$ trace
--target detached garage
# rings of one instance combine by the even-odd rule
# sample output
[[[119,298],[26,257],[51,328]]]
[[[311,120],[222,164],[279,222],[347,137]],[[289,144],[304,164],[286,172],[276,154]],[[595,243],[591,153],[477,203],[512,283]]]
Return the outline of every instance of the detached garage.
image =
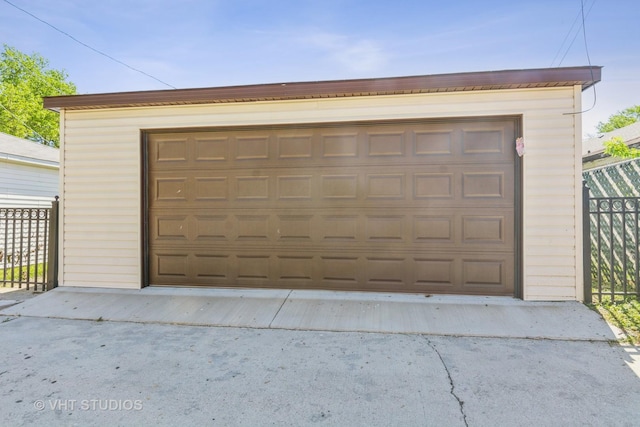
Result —
[[[581,92],[600,80],[600,67],[576,67],[341,81],[296,83],[55,97],[45,99],[45,107],[61,111],[62,220],[60,286],[137,288],[148,286],[248,287],[515,296],[527,299],[564,300],[582,298],[581,255],[581,119]],[[522,158],[516,152],[517,139],[522,137],[527,151]]]

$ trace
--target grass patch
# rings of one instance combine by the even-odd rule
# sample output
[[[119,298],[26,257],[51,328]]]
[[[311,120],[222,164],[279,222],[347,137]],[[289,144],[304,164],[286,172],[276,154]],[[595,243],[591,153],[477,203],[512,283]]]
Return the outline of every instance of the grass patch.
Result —
[[[21,281],[26,281],[29,277],[29,282],[44,281],[44,276],[46,268],[46,263],[41,263],[39,264],[33,264],[28,267],[26,266],[3,269],[0,269],[0,281],[4,281],[11,282],[12,280],[16,282]]]
[[[623,342],[636,345],[640,345],[640,302],[637,297],[627,297],[622,300],[610,301],[604,301],[592,304],[592,307],[596,309],[604,318],[609,323],[622,330],[625,335]]]

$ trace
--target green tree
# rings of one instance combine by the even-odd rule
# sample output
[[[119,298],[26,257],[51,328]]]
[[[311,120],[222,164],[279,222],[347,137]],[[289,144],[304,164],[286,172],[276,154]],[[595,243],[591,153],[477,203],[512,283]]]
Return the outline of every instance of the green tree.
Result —
[[[4,49],[0,56],[0,131],[5,133],[39,142],[48,145],[59,146],[59,114],[43,109],[43,97],[50,96],[76,94],[76,86],[67,80],[68,76],[65,71],[50,69],[48,61],[37,53],[27,55],[10,46],[4,45]]]
[[[625,144],[624,140],[620,137],[613,137],[612,139],[604,142],[605,152],[608,155],[625,159],[640,158],[640,149],[635,148],[631,148]]]
[[[599,132],[602,133],[610,132],[617,129],[630,125],[640,120],[640,105],[636,105],[618,112],[610,116],[606,122],[599,122],[596,127]]]

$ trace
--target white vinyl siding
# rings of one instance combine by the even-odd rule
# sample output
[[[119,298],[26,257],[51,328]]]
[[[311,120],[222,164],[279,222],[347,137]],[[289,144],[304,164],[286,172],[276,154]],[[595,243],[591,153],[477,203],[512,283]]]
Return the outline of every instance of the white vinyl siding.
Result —
[[[61,286],[80,286],[140,288],[142,282],[141,249],[141,130],[247,125],[337,122],[344,121],[521,115],[526,149],[523,165],[524,184],[523,251],[524,299],[571,300],[580,298],[581,276],[580,225],[576,216],[579,209],[581,195],[576,174],[579,169],[579,118],[570,114],[579,108],[580,87],[552,88],[377,96],[176,106],[64,111],[63,117],[64,139],[62,154],[64,175],[62,257]]]
[[[59,186],[58,169],[50,166],[41,166],[31,163],[27,164],[10,161],[0,161],[0,208],[17,207],[44,207],[46,208],[51,207],[51,203],[59,192]]]

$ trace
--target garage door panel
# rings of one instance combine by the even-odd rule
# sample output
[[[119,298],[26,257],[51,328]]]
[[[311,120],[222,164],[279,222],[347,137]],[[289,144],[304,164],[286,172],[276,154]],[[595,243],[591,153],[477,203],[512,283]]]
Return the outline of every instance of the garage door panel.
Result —
[[[463,270],[464,286],[487,286],[501,286],[503,282],[504,261],[500,260],[485,260],[481,261],[475,260],[463,260]]]
[[[188,277],[188,272],[190,268],[189,261],[189,255],[186,253],[174,253],[171,252],[167,253],[159,253],[154,256],[155,265],[152,264],[159,280],[173,280],[181,282],[183,279]]]
[[[381,215],[365,215],[365,240],[372,242],[402,242],[406,241],[408,237],[406,233],[407,230],[406,215]]]
[[[207,280],[210,279],[228,279],[229,271],[229,255],[211,255],[194,253],[193,257],[194,271],[194,277]]]
[[[405,199],[405,173],[387,173],[385,174],[369,174],[365,175],[365,200],[372,200],[379,201],[382,199],[391,200],[389,199],[398,200]]]
[[[157,207],[173,207],[181,204],[230,207],[244,207],[255,201],[255,206],[264,207],[266,200],[271,203],[280,202],[291,205],[316,207],[324,202],[340,201],[347,205],[360,206],[376,206],[382,203],[397,205],[398,201],[403,201],[408,208],[418,203],[427,207],[438,203],[448,205],[478,205],[478,199],[492,199],[490,206],[513,206],[513,188],[514,174],[512,165],[488,164],[470,166],[453,164],[445,166],[418,166],[414,165],[385,167],[382,174],[379,166],[371,167],[318,168],[311,170],[305,168],[243,169],[232,171],[212,169],[180,172],[165,171],[150,174],[150,198]]]
[[[270,256],[266,255],[237,255],[237,263],[236,274],[238,279],[257,279],[268,280],[270,277]]]
[[[491,216],[483,215],[466,215],[462,217],[462,243],[502,244],[506,244],[507,232],[506,224],[507,220],[504,215],[495,215]],[[510,232],[508,237],[511,237]]]
[[[500,171],[494,171],[490,172],[462,172],[462,198],[476,198],[480,197],[485,198],[490,198],[505,199],[505,174]]]
[[[329,163],[338,161],[345,158],[351,160],[359,156],[358,143],[358,135],[356,132],[350,133],[344,133],[320,133],[319,137],[322,149],[321,156],[323,163]]]
[[[412,245],[408,248],[451,247],[468,248],[481,247],[492,250],[513,250],[513,209],[478,208],[470,215],[441,208],[424,209],[408,215],[404,209],[363,208],[359,209],[336,208],[317,210],[263,209],[259,215],[254,209],[232,210],[215,215],[210,214],[211,210],[196,210],[176,209],[166,213],[154,211],[150,213],[150,238],[157,242],[182,240],[183,244],[204,245],[220,244],[225,245],[229,242],[238,241],[286,247],[303,243],[310,249],[343,245],[350,247],[375,247],[382,245],[393,245],[394,250],[407,249],[407,243]]]
[[[423,257],[417,257],[413,258],[413,282],[417,286],[429,290],[446,288],[451,289],[455,288],[455,283],[459,281],[459,269],[455,258],[451,256],[447,257],[440,255],[441,256]]]
[[[165,177],[154,180],[154,190],[155,188],[154,200],[162,202],[173,202],[178,201],[185,202],[189,200],[188,191],[188,178],[185,176],[180,176],[176,177]]]
[[[320,178],[321,184],[319,198],[327,200],[337,199],[348,200],[358,200],[358,174],[335,174],[331,172],[328,172],[324,174],[320,174]]]
[[[338,242],[355,241],[359,238],[359,223],[358,218],[360,217],[356,214],[349,215],[342,212],[341,213],[331,214],[322,214],[318,215],[318,238],[322,241],[327,242],[332,245]]]
[[[300,241],[306,241],[310,242],[318,239],[314,235],[315,221],[314,215],[283,215],[281,214],[276,216],[277,220],[276,233],[278,241],[283,242],[290,241],[295,244]]]
[[[505,294],[513,291],[513,261],[512,257],[501,256],[491,256],[484,255],[471,258],[464,258],[462,261],[462,274],[463,290],[467,293],[493,292],[497,294]]]
[[[462,152],[464,156],[490,155],[503,154],[505,149],[504,139],[502,129],[498,130],[469,130],[463,132],[462,145]]]
[[[243,250],[238,252],[221,249],[218,254],[199,254],[195,249],[193,254],[172,254],[162,251],[153,254],[151,264],[158,269],[154,279],[165,285],[244,287],[248,286],[271,287],[276,283],[282,286],[303,289],[327,289],[382,290],[394,292],[437,292],[509,295],[513,293],[510,254],[488,256],[483,253],[465,252],[461,260],[459,252],[429,252],[422,254],[393,252],[392,254],[362,255],[347,252],[329,253],[318,252],[301,255],[294,252],[282,252],[276,255],[266,249]]]
[[[401,131],[391,132],[388,131],[384,132],[366,132],[367,150],[367,155],[370,157],[404,157],[406,152],[406,144],[405,131]]]
[[[412,240],[417,243],[437,245],[438,246],[444,243],[453,244],[455,240],[454,227],[456,218],[452,215],[444,212],[439,215],[416,215],[413,217]]]
[[[196,214],[192,216],[194,220],[194,241],[205,241],[208,243],[213,240],[218,240],[227,241],[231,240],[229,233],[232,229],[232,223],[229,215],[206,215],[208,214],[198,215]]]
[[[164,216],[157,217],[153,225],[154,225],[155,235],[158,240],[188,240],[191,238],[188,234],[189,228],[190,228],[188,222],[190,218],[186,215],[162,215]]]
[[[446,156],[450,157],[453,155],[454,145],[453,147],[455,137],[452,130],[440,131],[415,131],[413,137],[414,138],[413,151],[414,155],[419,157],[426,156],[433,158]]]
[[[413,175],[414,180],[413,197],[415,200],[426,199],[448,199],[449,201],[453,200],[455,196],[454,192],[455,174],[451,172],[444,173],[440,172],[426,172],[422,173],[417,173]]]
[[[194,179],[194,202],[203,202],[207,203],[212,201],[225,202],[229,201],[229,185],[227,176],[211,177],[200,177],[196,176]]]
[[[208,162],[209,163],[213,162],[217,164],[225,162],[229,159],[230,141],[230,137],[223,137],[202,135],[204,136],[194,136],[194,144],[195,148],[194,155],[194,159],[196,163]]]
[[[307,135],[298,135],[290,136],[286,135],[278,136],[276,140],[277,146],[277,157],[281,160],[289,160],[312,159],[314,156],[314,150],[313,137],[312,133]]]
[[[282,287],[289,288],[461,293],[503,295],[513,294],[514,238],[514,122],[478,119],[443,122],[405,122],[364,125],[333,125],[224,129],[202,132],[148,135],[148,192],[149,282],[154,285]]]
[[[226,169],[272,167],[281,166],[283,160],[293,162],[287,166],[297,167],[354,165],[371,165],[403,163],[424,164],[426,158],[430,164],[447,164],[453,160],[458,163],[475,163],[482,161],[513,163],[514,131],[513,123],[502,122],[494,124],[468,123],[459,123],[452,125],[440,125],[413,123],[398,125],[343,127],[339,125],[293,131],[285,129],[269,129],[262,131],[235,129],[197,134],[176,133],[151,135],[153,141],[149,149],[149,159],[167,169],[191,169],[198,164],[209,162]]]
[[[269,200],[270,193],[269,186],[270,176],[237,176],[235,179],[235,184],[234,193],[236,200],[242,201],[251,200],[257,200],[264,201]]]
[[[314,182],[312,175],[280,175],[276,177],[276,196],[278,200],[306,200],[310,201],[313,197],[312,192]]]
[[[270,225],[270,215],[259,215],[253,214],[251,215],[235,215],[235,221],[236,227],[235,240],[248,242],[263,241],[265,242],[273,240],[272,229]]]
[[[360,278],[362,270],[358,257],[351,255],[328,254],[319,256],[320,262],[320,270],[321,280],[326,283],[334,283],[338,284],[342,283],[343,287],[347,282],[349,287],[357,287],[361,280]]]
[[[306,256],[280,255],[276,257],[277,262],[276,269],[276,275],[278,280],[291,281],[291,280],[300,281],[304,281],[309,287],[316,276],[315,269],[314,256]]]
[[[151,157],[156,163],[160,164],[170,162],[178,164],[185,164],[189,161],[188,150],[188,138],[182,135],[173,135],[175,136],[160,137],[156,139],[154,146],[151,151]]]
[[[267,134],[260,134],[262,135],[239,136],[235,137],[232,142],[235,148],[234,158],[238,161],[255,160],[262,160],[270,158],[270,136]]]
[[[407,272],[408,262],[406,257],[386,255],[388,256],[369,256],[365,258],[365,270],[366,283],[370,284],[374,283],[378,284],[385,283],[391,286],[398,286],[408,282]]]

